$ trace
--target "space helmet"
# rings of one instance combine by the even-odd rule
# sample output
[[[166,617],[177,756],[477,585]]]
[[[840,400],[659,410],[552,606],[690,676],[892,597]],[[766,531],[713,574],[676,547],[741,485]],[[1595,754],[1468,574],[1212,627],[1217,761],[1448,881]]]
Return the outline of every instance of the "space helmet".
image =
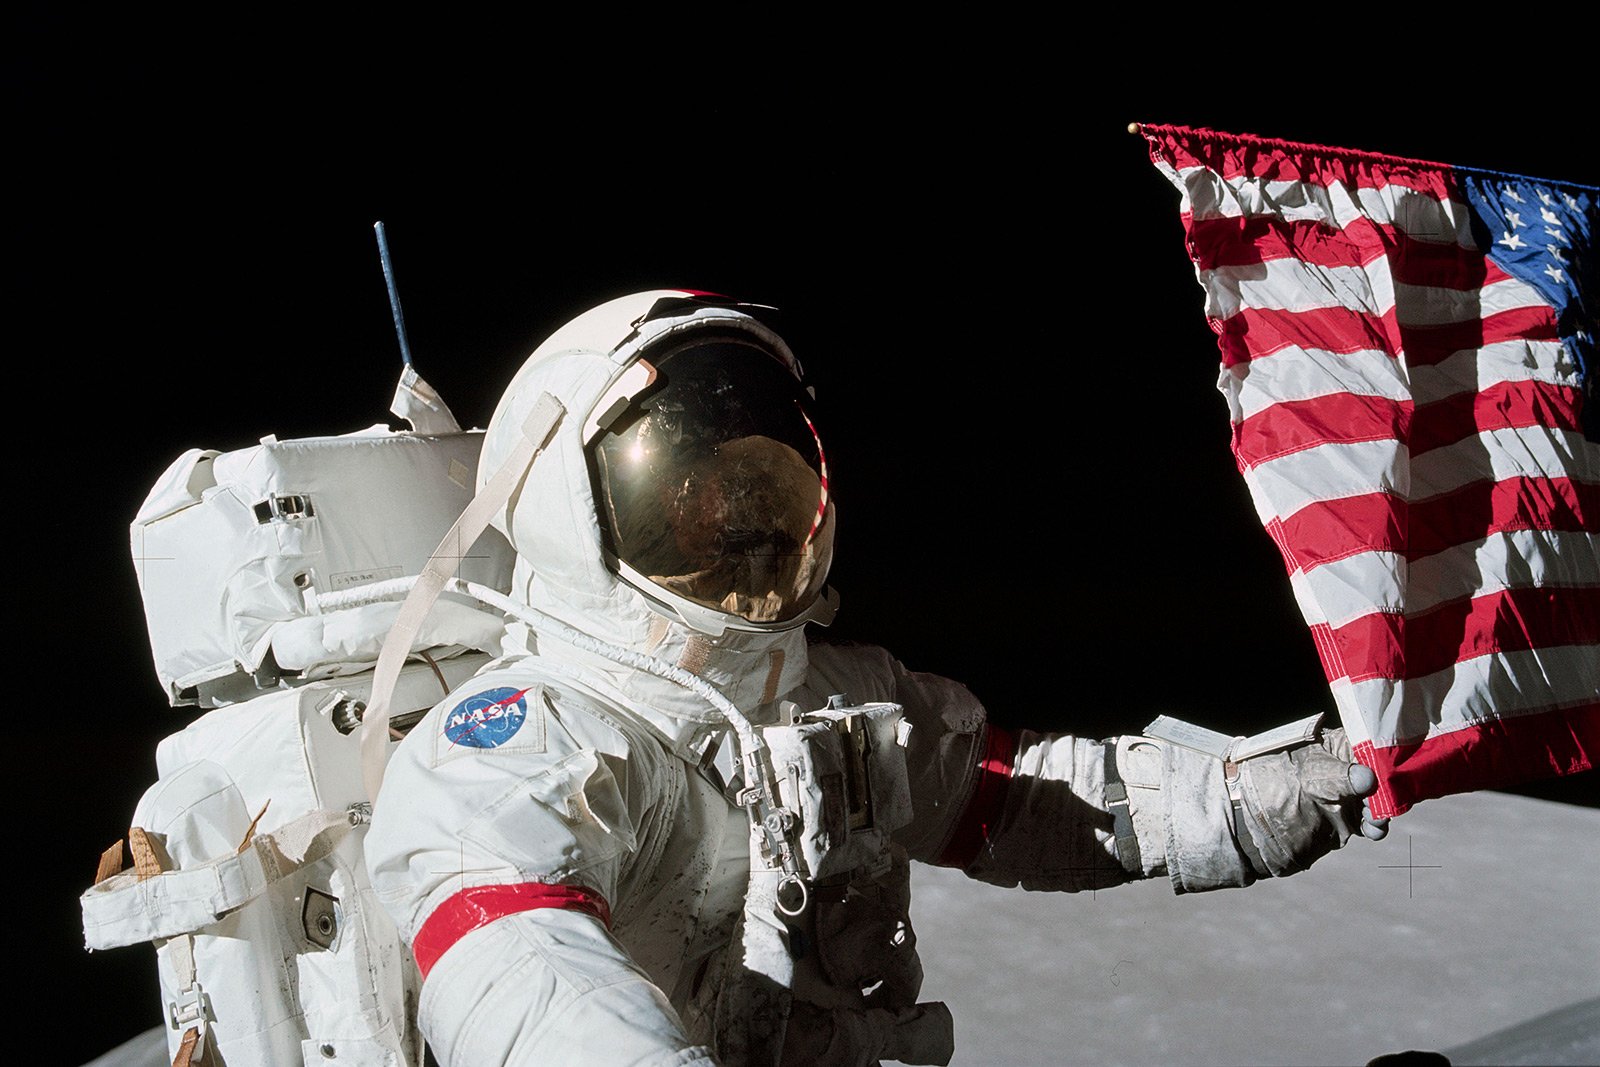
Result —
[[[610,575],[639,594],[652,609],[703,633],[783,631],[831,619],[837,601],[825,585],[833,554],[836,523],[826,453],[800,363],[771,326],[774,309],[693,290],[656,290],[607,301],[558,329],[525,363],[488,428],[480,479],[506,451],[520,421],[515,400],[539,389],[551,390],[566,407],[569,426],[553,448],[558,457],[546,472],[536,462],[528,476],[540,499],[593,515],[592,548]],[[577,559],[539,527],[542,508],[514,504],[497,523],[532,570],[576,596],[595,589],[594,575],[579,574],[593,560]]]

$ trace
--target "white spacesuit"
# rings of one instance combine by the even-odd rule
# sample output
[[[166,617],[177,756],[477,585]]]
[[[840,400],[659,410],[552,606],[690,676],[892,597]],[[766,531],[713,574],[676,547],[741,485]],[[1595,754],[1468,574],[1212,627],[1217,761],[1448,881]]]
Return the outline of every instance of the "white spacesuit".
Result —
[[[1179,893],[1237,885],[1302,869],[1357,830],[1371,775],[1351,765],[1342,733],[1308,720],[1253,739],[1234,738],[1159,719],[1148,734],[1103,742],[989,725],[982,704],[960,683],[906,669],[882,648],[808,644],[803,625],[832,615],[826,581],[835,524],[826,460],[794,356],[753,306],[686,291],[653,291],[611,301],[577,318],[540,347],[518,372],[491,421],[478,470],[480,493],[515,450],[540,397],[555,398],[566,414],[492,519],[517,551],[511,599],[531,609],[509,627],[504,656],[443,700],[393,751],[365,846],[372,883],[424,973],[420,1026],[441,1063],[661,1064],[946,1062],[949,1014],[915,1000],[921,976],[906,910],[906,858],[950,866],[997,885],[1070,891],[1165,874]],[[748,724],[731,737],[729,704],[758,727],[827,707],[893,704],[887,743],[863,743],[855,751],[890,752],[896,774],[830,793],[826,773],[812,791],[837,843],[876,822],[893,836],[848,886],[795,860],[777,799],[807,792],[797,764],[740,751],[731,783],[715,769],[720,746],[759,744]],[[750,932],[765,921],[746,905],[763,856],[810,895],[781,906],[780,941],[813,975],[775,999],[744,987],[763,984]]]

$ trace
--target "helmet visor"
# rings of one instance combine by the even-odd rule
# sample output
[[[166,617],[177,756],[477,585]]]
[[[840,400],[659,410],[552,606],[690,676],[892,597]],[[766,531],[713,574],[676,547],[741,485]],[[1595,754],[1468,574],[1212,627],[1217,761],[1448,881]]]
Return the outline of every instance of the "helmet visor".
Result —
[[[658,374],[653,385],[590,445],[603,526],[616,557],[663,590],[755,623],[782,623],[804,612],[820,595],[831,562],[834,522],[822,445],[804,406],[809,399],[796,377],[779,359],[748,339],[720,337],[690,341],[659,354],[647,353]]]

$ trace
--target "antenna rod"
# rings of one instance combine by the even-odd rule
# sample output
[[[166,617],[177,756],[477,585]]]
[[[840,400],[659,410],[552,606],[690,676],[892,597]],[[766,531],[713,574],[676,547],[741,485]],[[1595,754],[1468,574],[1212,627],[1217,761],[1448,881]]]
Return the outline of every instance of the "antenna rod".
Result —
[[[401,351],[402,359],[405,366],[410,367],[412,362],[401,305],[395,280],[383,222],[379,220],[374,224],[383,272],[389,295],[394,323]]]

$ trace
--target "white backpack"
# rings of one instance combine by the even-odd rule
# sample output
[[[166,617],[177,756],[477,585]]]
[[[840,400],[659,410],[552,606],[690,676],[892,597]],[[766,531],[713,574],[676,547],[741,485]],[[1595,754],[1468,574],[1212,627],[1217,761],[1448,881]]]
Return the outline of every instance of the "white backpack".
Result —
[[[158,780],[138,803],[128,841],[134,867],[124,872],[121,841],[102,858],[100,877],[81,899],[87,948],[99,949],[150,941],[156,945],[169,1052],[175,1064],[415,1065],[424,1055],[415,1020],[419,979],[409,952],[372,894],[361,852],[370,810],[362,778],[358,728],[373,681],[372,668],[401,604],[397,599],[363,598],[362,587],[420,573],[472,496],[482,431],[461,432],[436,395],[407,367],[394,406],[416,429],[397,433],[380,425],[348,435],[263,443],[233,452],[189,450],[159,478],[131,526],[131,539],[158,677],[171,703],[211,709],[157,748]],[[485,664],[498,648],[503,618],[470,600],[445,598],[416,635],[390,702],[392,738]],[[500,591],[510,588],[511,547],[493,530],[453,553],[460,577]]]

